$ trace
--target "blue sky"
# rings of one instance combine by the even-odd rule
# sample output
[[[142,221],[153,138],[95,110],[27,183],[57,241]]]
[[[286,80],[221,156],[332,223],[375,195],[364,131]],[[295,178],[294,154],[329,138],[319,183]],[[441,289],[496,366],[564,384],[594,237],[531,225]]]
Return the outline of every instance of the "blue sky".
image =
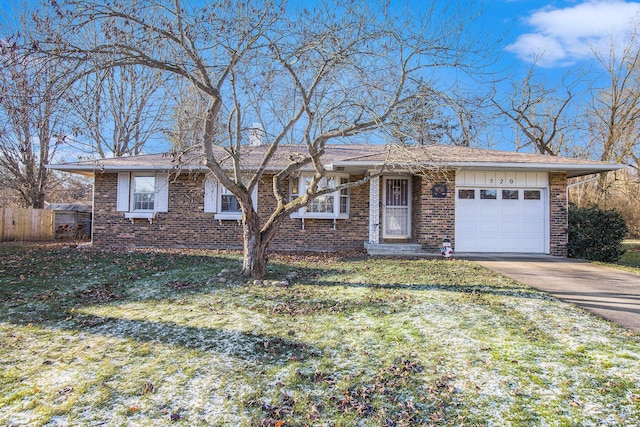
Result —
[[[542,68],[558,68],[569,67],[583,61],[590,61],[593,57],[593,49],[608,49],[612,40],[618,39],[631,30],[640,13],[640,2],[617,0],[573,1],[559,1],[553,2],[534,0],[495,1],[492,8],[496,11],[496,21],[500,21],[504,25],[505,19],[511,19],[514,25],[508,36],[509,43],[506,47],[506,51],[521,61],[530,62],[534,54],[542,55],[538,63]]]
[[[633,19],[640,18],[640,1],[618,0],[487,0],[482,18],[485,31],[490,29],[496,38],[506,35],[505,55],[504,60],[516,64],[529,62],[534,54],[544,54],[538,64],[548,69],[569,67],[592,57],[590,53],[593,46],[608,46],[611,34],[621,34],[633,25]],[[12,14],[21,11],[24,0],[0,0],[0,25],[5,24]],[[392,0],[392,4],[400,6],[420,0]],[[306,4],[306,0],[294,0],[295,3]],[[477,5],[481,3],[473,0],[469,0]]]
[[[589,72],[588,79],[597,86],[609,84],[603,78],[603,69],[595,59],[594,51],[608,55],[612,45],[622,48],[629,34],[640,21],[640,1],[620,0],[490,0],[483,18],[485,21],[484,28],[492,26],[495,37],[505,35],[501,47],[502,54],[498,69],[516,81],[521,80],[525,72],[529,70],[534,59],[537,58],[535,75],[549,87],[559,85],[564,75],[575,77],[579,72]],[[513,134],[509,127],[504,127],[501,134],[494,128],[495,133],[487,135],[484,142],[498,149],[513,150]],[[501,87],[511,91],[511,81],[504,81]]]
[[[534,57],[538,57],[539,72],[552,84],[564,75],[579,67],[584,68],[591,66],[597,71],[593,50],[603,49],[608,51],[612,40],[621,40],[640,19],[640,0],[487,0],[481,20],[483,34],[497,39],[504,37],[501,46],[501,62],[497,64],[498,69],[517,79],[529,67]],[[0,0],[0,25],[5,25],[11,14],[21,10],[20,5],[25,0]],[[418,5],[421,0],[391,0],[391,4],[400,8],[408,4]],[[295,3],[304,4],[312,0],[291,0]],[[475,6],[479,5],[479,1],[469,0]]]

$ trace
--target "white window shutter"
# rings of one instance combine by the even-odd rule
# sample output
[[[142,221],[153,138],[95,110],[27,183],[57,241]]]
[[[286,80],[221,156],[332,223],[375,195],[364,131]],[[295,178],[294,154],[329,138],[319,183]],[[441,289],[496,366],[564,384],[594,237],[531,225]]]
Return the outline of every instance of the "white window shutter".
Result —
[[[169,178],[167,173],[156,174],[155,204],[155,212],[168,212],[168,198]]]
[[[204,204],[204,212],[210,212],[214,213],[217,212],[217,189],[218,185],[217,181],[214,176],[210,175],[206,175],[205,181]]]
[[[256,185],[253,190],[252,193],[252,201],[253,207],[256,212],[258,211],[258,185]]]
[[[127,172],[118,173],[116,211],[129,211],[130,206],[129,204],[130,182],[130,174]]]

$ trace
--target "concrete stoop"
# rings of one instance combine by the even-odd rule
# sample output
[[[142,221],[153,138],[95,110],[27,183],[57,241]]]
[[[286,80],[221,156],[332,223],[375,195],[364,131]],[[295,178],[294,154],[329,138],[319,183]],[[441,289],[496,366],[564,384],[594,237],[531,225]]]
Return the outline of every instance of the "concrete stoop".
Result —
[[[388,243],[367,243],[363,244],[369,255],[390,256],[400,256],[404,255],[409,256],[429,256],[440,255],[424,252],[420,244],[412,243],[400,243],[396,244]]]

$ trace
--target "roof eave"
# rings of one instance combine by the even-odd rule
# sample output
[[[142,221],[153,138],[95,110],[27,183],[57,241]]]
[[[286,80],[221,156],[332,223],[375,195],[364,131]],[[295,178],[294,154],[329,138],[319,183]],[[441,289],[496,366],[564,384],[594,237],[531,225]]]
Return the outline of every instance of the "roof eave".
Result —
[[[587,163],[569,164],[547,163],[541,163],[499,162],[458,162],[426,162],[414,164],[410,163],[393,163],[397,166],[406,166],[409,170],[418,166],[429,168],[454,169],[495,170],[521,170],[547,172],[566,172],[568,178],[617,170],[625,169],[628,165],[618,164],[591,164]],[[386,163],[380,161],[364,162],[339,161],[332,164],[334,169],[338,167],[349,168],[364,168],[369,170],[382,168]]]
[[[427,168],[493,170],[517,170],[555,172],[566,172],[568,178],[610,171],[625,169],[627,165],[615,164],[574,163],[574,164],[515,162],[457,162],[423,162],[419,164],[405,162],[393,163],[397,167],[407,167],[407,170],[420,166]],[[203,172],[209,170],[205,166],[199,165],[189,166],[185,165],[179,168],[172,165],[133,165],[129,166],[119,165],[108,166],[102,165],[58,164],[54,165],[47,165],[48,169],[57,170],[91,177],[98,173],[103,173],[159,171],[166,171]],[[386,162],[378,161],[363,162],[359,161],[334,161],[327,165],[328,170],[362,171],[382,168]],[[269,166],[268,171],[277,171],[281,169]]]
[[[57,164],[55,165],[47,165],[47,169],[57,170],[77,174],[88,176],[93,176],[97,173],[139,172],[158,171],[176,171],[195,172],[208,170],[205,166],[183,166],[177,169],[173,166],[155,165],[135,165],[127,166],[119,165],[115,166],[93,165],[61,164]]]

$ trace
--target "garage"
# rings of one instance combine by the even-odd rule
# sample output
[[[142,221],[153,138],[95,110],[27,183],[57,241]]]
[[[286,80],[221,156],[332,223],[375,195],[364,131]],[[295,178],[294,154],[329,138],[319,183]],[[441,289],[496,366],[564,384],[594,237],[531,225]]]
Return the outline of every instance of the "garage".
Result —
[[[549,253],[548,200],[548,173],[533,172],[467,171],[458,173],[456,180],[455,240],[456,252],[537,253]]]

